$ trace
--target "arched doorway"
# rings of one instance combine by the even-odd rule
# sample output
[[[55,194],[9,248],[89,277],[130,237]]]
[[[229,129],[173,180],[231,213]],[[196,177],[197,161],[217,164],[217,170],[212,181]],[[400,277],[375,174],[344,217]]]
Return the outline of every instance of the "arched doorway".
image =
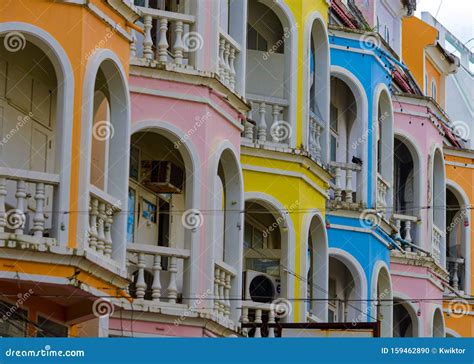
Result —
[[[388,268],[384,263],[379,262],[375,266],[373,276],[372,285],[372,299],[374,300],[372,303],[371,316],[377,318],[377,320],[381,322],[381,337],[391,337],[393,334],[393,304],[392,302],[393,298],[391,277]]]
[[[432,155],[433,157],[431,181],[433,186],[431,195],[432,215],[432,231],[431,235],[432,247],[432,252],[434,257],[442,266],[446,266],[446,239],[445,235],[446,227],[446,207],[445,209],[446,197],[445,170],[444,159],[442,151],[439,147],[434,150]]]
[[[393,302],[393,337],[419,337],[419,322],[417,314],[417,310],[412,302],[408,300],[398,297],[394,297]]]
[[[436,307],[434,311],[432,322],[432,336],[435,337],[445,337],[445,326],[444,319],[442,311],[440,307]]]

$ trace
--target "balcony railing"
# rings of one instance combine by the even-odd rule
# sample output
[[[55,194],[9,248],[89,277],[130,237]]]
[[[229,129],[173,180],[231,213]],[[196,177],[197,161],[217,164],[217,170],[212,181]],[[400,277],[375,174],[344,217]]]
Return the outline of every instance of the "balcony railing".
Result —
[[[269,141],[278,144],[289,144],[290,137],[292,132],[290,123],[284,120],[287,113],[288,105],[287,100],[270,97],[265,97],[257,95],[247,94],[247,97],[252,107],[248,114],[248,118],[255,121],[256,126],[247,120],[244,131],[244,138],[252,142],[263,144]]]
[[[353,178],[355,173],[358,176],[362,170],[362,167],[353,163],[349,163],[331,162],[330,165],[333,169],[334,175],[334,184],[332,184],[332,188],[334,192],[333,200],[337,203],[344,202],[349,204],[353,204],[357,203],[358,198],[356,194],[357,189],[353,187]]]
[[[219,35],[219,58],[218,62],[219,68],[218,73],[221,81],[228,87],[232,90],[235,90],[236,80],[236,72],[235,65],[237,57],[239,57],[241,52],[239,44],[229,35],[221,29]]]
[[[121,210],[121,202],[103,191],[92,185],[90,187],[89,216],[88,243],[88,247],[99,254],[108,258],[112,258],[112,248],[114,243],[112,237],[112,231],[115,217]]]
[[[136,271],[137,275],[135,286],[135,294],[137,299],[152,301],[154,303],[166,302],[176,304],[178,300],[178,296],[182,295],[179,286],[183,287],[178,276],[182,278],[182,274],[178,275],[179,271],[184,271],[178,267],[182,267],[185,260],[189,259],[190,255],[190,250],[173,248],[142,244],[136,244],[132,243],[127,246],[129,263],[132,268],[132,271]],[[153,278],[150,287],[145,280],[145,271],[151,271]],[[167,268],[163,269],[162,265],[165,258],[167,261]],[[148,290],[151,294],[147,295]]]
[[[464,291],[464,275],[465,259],[458,257],[447,257],[446,259],[448,264],[448,268],[450,279],[450,285],[456,290]]]
[[[215,264],[214,274],[214,310],[220,315],[229,318],[231,314],[231,309],[230,294],[232,287],[233,280],[236,275],[236,272],[233,268],[222,262]]]
[[[401,240],[407,245],[406,249],[410,251],[411,250],[409,246],[417,243],[413,241],[412,233],[413,225],[418,222],[418,217],[408,215],[398,214],[394,214],[392,218],[395,226],[396,226],[397,230],[395,237],[396,240]]]
[[[442,240],[444,235],[442,231],[437,227],[433,224],[432,233],[432,251],[434,259],[439,262],[440,261],[441,253],[441,248]]]
[[[309,120],[309,146],[310,152],[313,158],[319,163],[321,163],[322,151],[320,139],[323,133],[325,128],[324,124],[317,115],[310,111]]]
[[[380,174],[377,174],[377,209],[380,209],[385,214],[387,206],[388,206],[387,201],[388,192],[390,188],[390,184],[385,180],[384,180]]]
[[[265,321],[270,324],[275,324],[275,314],[273,306],[271,304],[254,302],[243,302],[242,306],[242,310],[241,321],[243,324],[254,323],[259,325],[254,328],[255,331],[253,333],[249,332],[253,329],[243,328],[242,330],[243,336],[251,336],[256,338],[265,337],[275,337],[275,332],[274,328],[268,328],[268,332],[262,332],[261,324]]]
[[[134,36],[131,46],[131,58],[143,58],[148,60],[179,65],[186,65],[194,67],[190,54],[195,51],[202,45],[202,39],[200,35],[193,31],[195,20],[195,16],[184,14],[166,11],[143,7],[138,8],[143,13],[144,35],[139,37]],[[156,20],[158,30],[155,38],[152,36],[153,20]]]
[[[0,240],[18,240],[25,244],[32,244],[37,246],[44,243],[51,245],[57,244],[54,239],[45,239],[52,237],[52,228],[58,223],[57,214],[53,214],[53,211],[45,211],[46,202],[49,200],[47,204],[52,210],[54,193],[59,184],[59,176],[54,174],[24,170],[5,168],[0,168],[0,232],[3,236]],[[32,238],[27,238],[27,236],[32,236]]]

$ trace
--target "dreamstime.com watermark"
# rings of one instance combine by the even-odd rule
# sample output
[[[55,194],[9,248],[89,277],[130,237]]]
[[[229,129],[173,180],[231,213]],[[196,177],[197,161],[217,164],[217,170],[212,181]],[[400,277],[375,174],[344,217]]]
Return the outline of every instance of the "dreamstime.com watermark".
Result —
[[[17,121],[18,119],[18,121],[14,128],[13,128],[8,132],[5,135],[0,141],[0,146],[2,146],[8,143],[20,130],[22,128],[28,123],[32,120],[30,119],[35,115],[31,112],[30,111],[27,115],[23,116],[18,116]]]
[[[282,225],[283,229],[288,227],[284,225],[285,223],[285,218],[281,215],[269,226],[263,231],[263,237],[265,238],[269,236],[275,230]],[[294,211],[299,205],[300,204],[299,200],[296,200],[288,209],[288,213],[290,213]]]
[[[45,345],[45,347],[41,349],[33,350],[17,350],[10,348],[5,351],[5,356],[8,357],[18,357],[16,358],[23,357],[85,357],[85,350],[55,350],[51,349],[50,345]]]
[[[8,321],[16,312],[21,306],[25,304],[25,303],[34,293],[33,289],[30,288],[26,293],[18,293],[17,298],[17,299],[14,305],[10,306],[10,307],[3,315],[0,320],[0,323]]]
[[[284,29],[283,36],[274,43],[266,53],[265,51],[262,57],[264,61],[266,61],[274,54],[284,45],[285,41],[285,39],[289,39],[292,33],[296,31],[297,31],[297,25],[295,25],[290,28],[286,27]]]
[[[96,43],[93,49],[87,53],[85,57],[86,61],[90,59],[98,50],[104,48],[104,47],[115,34],[117,29],[113,28],[108,28],[106,29],[106,33],[104,36],[100,41]]]
[[[181,137],[178,141],[174,143],[174,148],[177,149],[194,135],[197,131],[200,128],[204,125],[210,120],[211,114],[208,110],[204,115],[195,117],[195,122],[192,127],[192,128],[188,129],[188,130],[183,137]]]
[[[203,301],[209,297],[212,293],[211,289],[208,289],[207,291],[200,296],[195,300],[193,302],[189,309],[184,312],[179,318],[174,320],[174,325],[177,326],[181,325],[186,319],[188,317],[200,306]]]

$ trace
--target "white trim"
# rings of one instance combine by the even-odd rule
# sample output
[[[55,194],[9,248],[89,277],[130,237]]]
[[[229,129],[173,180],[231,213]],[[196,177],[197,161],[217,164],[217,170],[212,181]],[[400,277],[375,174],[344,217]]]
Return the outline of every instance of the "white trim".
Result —
[[[374,300],[377,298],[378,282],[379,276],[382,270],[385,270],[389,281],[389,292],[387,298],[386,296],[382,297],[382,300],[392,300],[393,298],[393,287],[391,278],[390,269],[384,261],[378,260],[374,266],[372,271],[371,284],[371,299]],[[388,327],[383,327],[384,323],[381,324],[381,336],[388,337],[393,337],[393,300],[390,305],[385,302],[382,302],[381,306],[385,306],[390,306],[388,321]],[[371,301],[371,316],[376,318],[377,314],[377,301]],[[385,328],[385,335],[383,332]]]
[[[362,233],[370,234],[380,241],[380,242],[388,248],[392,246],[390,244],[372,230],[368,228],[363,228],[344,225],[334,224],[330,224],[330,228],[333,229],[343,230],[348,231],[352,231]]]
[[[474,164],[463,163],[459,162],[445,161],[445,164],[448,165],[464,168],[470,169],[474,169]]]
[[[413,337],[424,337],[423,328],[424,328],[423,323],[423,318],[418,316],[417,313],[418,310],[411,301],[411,299],[408,295],[394,290],[393,295],[393,301],[398,300],[402,301],[402,306],[404,306],[405,310],[409,313],[412,324]],[[394,321],[393,325],[397,324]]]
[[[457,338],[461,338],[462,336],[452,329],[450,328],[445,328],[445,334],[448,335],[448,334],[453,337]],[[443,312],[446,312],[446,310],[443,310]]]
[[[368,299],[368,287],[367,278],[364,270],[359,262],[356,258],[346,251],[338,248],[328,248],[328,254],[329,258],[334,258],[342,262],[351,273],[356,287],[359,283],[359,290],[360,290],[358,299],[362,299],[359,303],[360,314],[366,315],[368,321],[371,321],[368,312],[367,303],[366,299]]]
[[[445,337],[445,328],[446,330],[445,320],[444,318],[442,306],[438,304],[433,304],[434,309],[433,310],[433,314],[431,315],[430,326],[429,325],[430,331],[430,336],[433,337],[434,323],[435,315],[437,311],[440,313],[441,318],[442,322],[443,332],[441,337]]]
[[[14,31],[21,32],[27,40],[39,47],[48,57],[55,69],[58,87],[57,98],[56,120],[57,120],[55,133],[60,141],[60,147],[56,152],[56,166],[55,170],[59,173],[60,182],[58,196],[57,207],[59,211],[69,211],[70,205],[71,167],[72,143],[72,131],[74,123],[74,75],[72,67],[68,57],[66,53],[54,36],[42,29],[31,24],[20,22],[6,22],[0,24],[0,33],[5,33]],[[55,234],[60,245],[67,246],[68,240],[69,214],[62,214],[61,218],[58,218]],[[60,228],[61,224],[67,228],[63,231]]]
[[[364,49],[356,48],[348,46],[342,46],[334,44],[331,44],[330,47],[332,49],[340,50],[345,52],[349,52],[368,55],[374,57],[375,59],[382,67],[383,68],[388,71],[390,70],[387,66],[387,65],[383,63],[380,59],[373,51]],[[360,41],[361,39],[357,38],[356,39]]]

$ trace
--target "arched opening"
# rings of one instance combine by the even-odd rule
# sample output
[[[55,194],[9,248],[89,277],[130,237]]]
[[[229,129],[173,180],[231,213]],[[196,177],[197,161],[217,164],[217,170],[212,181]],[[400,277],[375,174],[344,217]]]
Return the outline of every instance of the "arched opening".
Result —
[[[394,199],[394,213],[393,217],[394,223],[398,230],[396,238],[406,250],[411,251],[411,244],[421,246],[421,230],[417,223],[420,217],[421,197],[421,188],[422,170],[420,167],[420,157],[413,143],[407,137],[400,135],[396,135],[394,141],[394,151],[393,155],[394,161]]]
[[[446,262],[448,270],[450,274],[450,285],[456,290],[463,292],[469,289],[469,279],[468,270],[470,238],[470,226],[468,204],[464,199],[464,193],[458,190],[453,184],[447,186],[446,193]]]
[[[319,321],[326,322],[327,320],[328,305],[326,300],[328,297],[328,251],[327,236],[324,222],[320,216],[315,215],[311,220],[308,237],[307,268],[307,299],[307,312]]]
[[[330,161],[335,174],[335,180],[332,187],[333,191],[332,199],[336,201],[344,201],[348,203],[355,203],[364,201],[366,194],[364,190],[363,176],[367,166],[366,152],[368,140],[365,134],[367,127],[364,123],[365,120],[361,102],[361,96],[358,91],[357,95],[353,93],[357,88],[353,85],[348,77],[344,75],[338,75],[332,74],[331,79],[330,131]]]
[[[85,216],[87,233],[86,237],[88,248],[98,254],[122,263],[125,257],[124,245],[126,236],[126,214],[121,214],[125,204],[127,193],[127,170],[129,151],[130,109],[125,77],[123,70],[112,52],[103,50],[95,53],[89,60],[89,75],[85,84],[90,86],[91,94],[85,94],[85,104],[89,106],[84,113],[84,117],[87,123],[83,133],[83,141],[84,149],[88,151],[87,158],[81,160],[82,173],[87,179],[87,185],[90,196],[88,203],[89,211],[89,217]],[[124,158],[126,162],[124,169]]]
[[[367,284],[363,270],[354,258],[341,252],[335,252],[334,249],[330,249],[329,256],[329,272],[328,295],[328,322],[368,322],[370,320],[367,314],[367,307],[366,303],[367,295]]]
[[[294,86],[291,81],[292,63],[292,43],[295,36],[295,32],[286,15],[278,3],[267,0],[248,1],[246,80],[246,96],[252,105],[252,109],[249,114],[249,118],[254,121],[255,127],[249,124],[245,133],[246,137],[261,143],[270,142],[287,144],[291,143],[295,125],[291,110],[291,103],[294,96]]]
[[[240,277],[242,269],[241,263],[242,259],[242,237],[241,233],[243,202],[243,190],[240,165],[236,155],[232,149],[225,148],[220,155],[216,172],[213,178],[215,182],[211,200],[215,214],[212,223],[214,258],[214,284],[218,287],[224,284],[224,298],[241,296],[241,288]],[[232,317],[234,322],[238,321],[240,313],[239,309],[240,303],[236,300],[226,300],[227,306],[222,314],[227,317]],[[215,303],[216,311],[222,310],[219,299],[222,292],[216,289],[219,294]],[[226,297],[225,291],[229,291]]]
[[[443,152],[438,148],[436,148],[433,155],[432,174],[431,179],[433,188],[431,197],[432,205],[432,250],[434,258],[443,266],[445,266],[445,254],[446,250],[445,243],[446,219],[446,206],[445,208],[446,198],[445,171]]]
[[[72,106],[72,81],[66,76],[66,72],[72,72],[64,52],[48,33],[29,25],[15,23],[14,28],[9,31],[10,23],[3,23],[0,31],[8,30],[0,36],[0,109],[2,111],[2,127],[0,133],[0,189],[3,193],[1,208],[6,214],[1,230],[19,235],[33,235],[38,244],[43,243],[42,237],[55,238],[61,245],[66,243],[67,234],[60,226],[68,223],[67,213],[62,214],[57,211],[67,211],[69,198],[69,178],[71,146],[70,137]]]
[[[419,325],[417,314],[414,306],[411,302],[401,299],[394,298],[393,303],[393,337],[418,337],[419,329],[418,325]]]
[[[127,231],[129,270],[137,276],[131,287],[138,299],[151,300],[157,303],[162,302],[179,303],[183,302],[183,296],[188,297],[184,292],[190,292],[191,274],[189,257],[192,248],[191,237],[203,224],[205,218],[199,210],[193,209],[195,176],[194,171],[194,164],[188,149],[178,137],[159,123],[154,126],[137,128],[131,137],[130,150]],[[147,279],[146,270],[153,276]]]
[[[375,182],[377,187],[376,192],[376,202],[377,208],[384,216],[390,216],[392,209],[391,203],[393,194],[393,188],[392,190],[394,165],[393,154],[394,145],[393,134],[393,114],[391,98],[387,89],[383,86],[379,86],[380,91],[378,94],[376,116],[373,127],[376,131],[375,146],[376,144],[376,165],[377,173]]]
[[[432,328],[432,336],[435,337],[445,337],[445,327],[443,314],[440,308],[436,307],[433,315]]]
[[[329,129],[329,69],[330,65],[329,58],[329,46],[328,39],[324,23],[319,18],[314,20],[311,28],[309,54],[309,136],[308,144],[313,158],[319,162],[328,163]]]
[[[372,316],[376,317],[381,323],[381,337],[391,337],[393,333],[393,305],[392,301],[393,299],[392,286],[390,274],[386,266],[383,265],[374,271],[376,275],[376,279],[373,289],[373,299],[376,299],[372,306]]]

